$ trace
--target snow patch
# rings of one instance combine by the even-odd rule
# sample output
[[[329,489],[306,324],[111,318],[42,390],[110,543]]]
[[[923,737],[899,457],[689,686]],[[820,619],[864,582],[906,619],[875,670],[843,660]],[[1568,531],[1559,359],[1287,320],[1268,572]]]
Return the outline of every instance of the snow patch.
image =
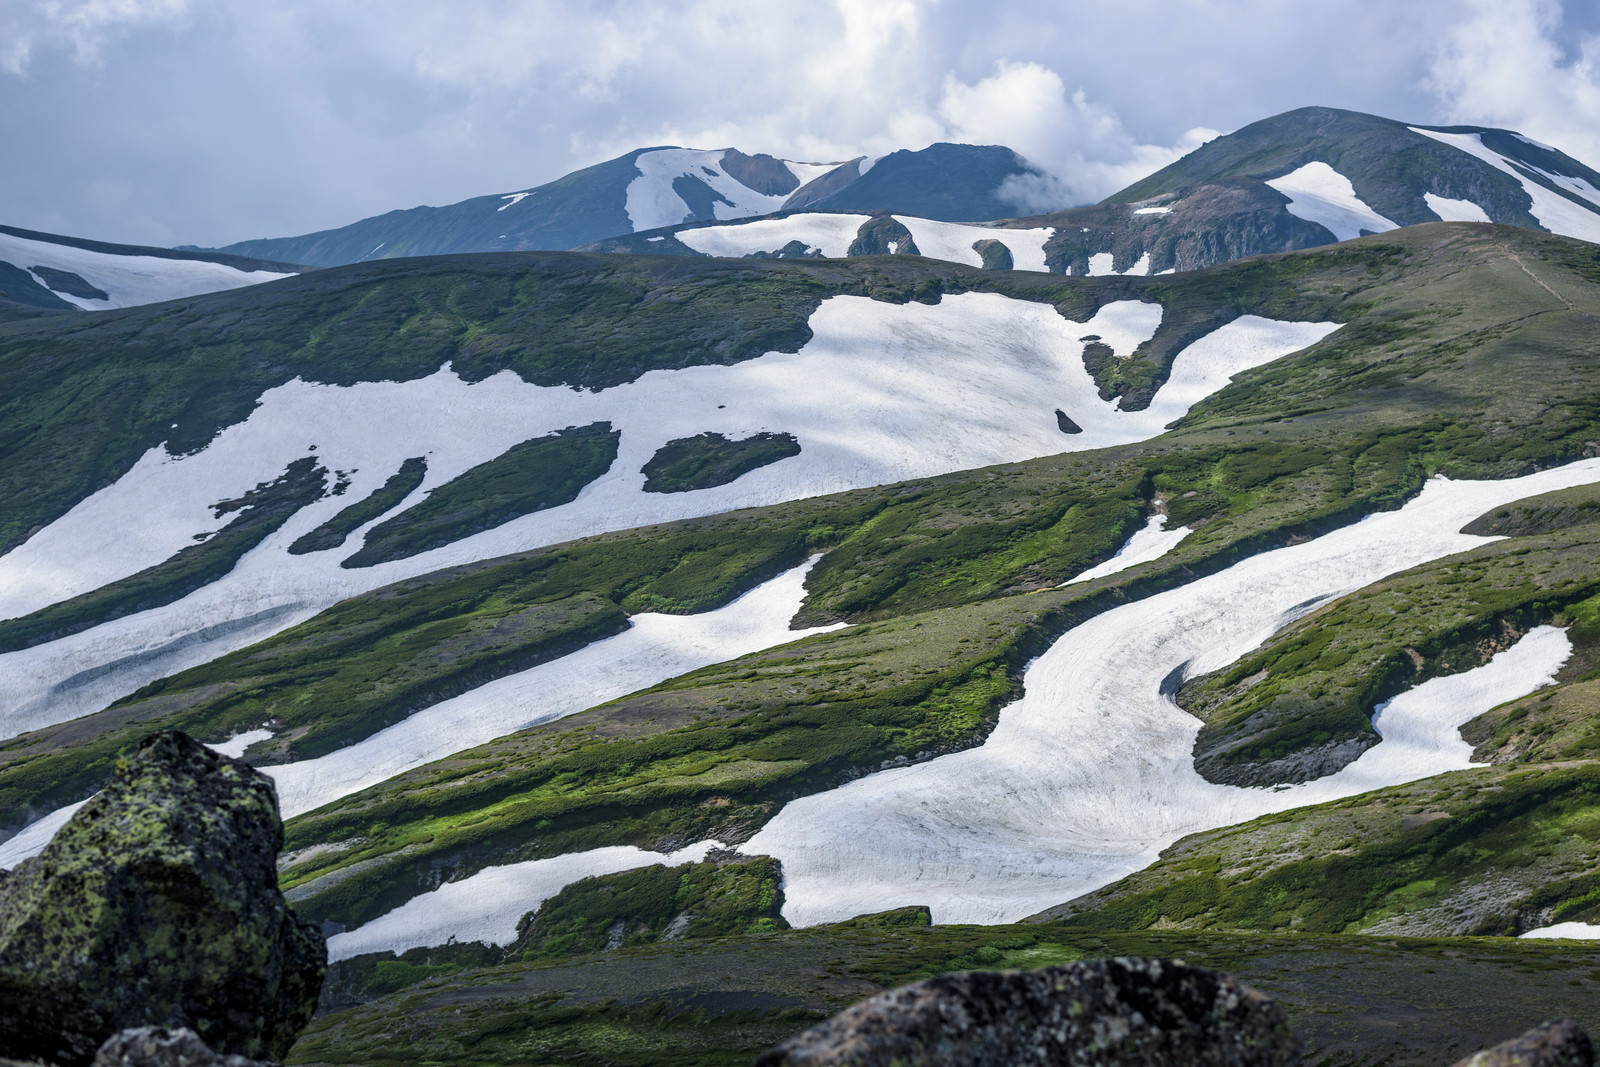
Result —
[[[757,587],[720,609],[689,616],[642,613],[631,617],[629,630],[555,660],[497,680],[427,708],[366,739],[316,759],[262,768],[276,783],[283,818],[290,818],[419,766],[519,730],[564,717],[705,666],[837,628],[844,624],[800,630],[789,630],[789,622],[805,598],[804,578],[819,557]]]
[[[232,266],[206,261],[105,253],[0,233],[0,259],[32,273],[32,268],[40,266],[75,274],[109,296],[106,300],[58,292],[54,294],[81,309],[94,310],[122,308],[251,285],[294,276],[290,273],[263,271],[248,272]],[[49,288],[43,277],[34,273],[35,280]]]
[[[524,199],[532,195],[534,191],[525,191],[518,193],[505,195],[501,197],[506,203],[496,209],[497,212],[502,212],[522,201]]]
[[[1600,460],[1590,460],[1504,482],[1431,482],[1399,511],[1382,513],[1309,542],[1254,556],[1214,575],[1099,615],[1065,634],[1026,671],[1024,697],[1004,710],[983,747],[861,778],[836,790],[792,801],[742,849],[782,860],[786,881],[786,919],[802,926],[915,903],[931,905],[936,922],[1008,923],[1101,886],[1153,863],[1163,849],[1184,835],[1467,765],[1467,753],[1449,731],[1490,707],[1546,684],[1571,650],[1563,634],[1537,631],[1481,669],[1450,679],[1453,689],[1417,687],[1416,696],[1385,708],[1384,740],[1336,775],[1276,791],[1213,785],[1197,775],[1190,755],[1200,724],[1162,693],[1162,683],[1176,670],[1198,675],[1235,661],[1284,624],[1308,597],[1335,597],[1412,566],[1487,542],[1459,529],[1484,511],[1523,497],[1600,480]],[[1410,713],[1428,720],[1413,727]]]
[[[270,739],[274,734],[272,730],[264,728],[257,728],[236,734],[223,742],[206,746],[219,754],[233,758],[241,758],[248,747],[256,742]],[[289,817],[285,813],[283,817]]]
[[[701,861],[712,848],[722,847],[716,842],[702,842],[670,854],[647,852],[631,846],[613,846],[576,854],[489,868],[458,881],[446,883],[351,931],[333,935],[328,941],[329,960],[335,961],[370,952],[392,951],[398,953],[414,947],[445,944],[449,941],[483,941],[502,946],[515,941],[517,922],[567,885],[584,878],[617,873],[657,864],[677,865]]]
[[[1145,525],[1135,532],[1114,556],[1060,584],[1065,586],[1104,577],[1162,557],[1180,544],[1193,530],[1189,526],[1170,530],[1164,529],[1166,517],[1159,513],[1152,513]]]
[[[1432,193],[1425,193],[1424,198],[1428,207],[1443,221],[1477,222],[1488,223],[1492,221],[1482,207],[1470,200],[1445,198]]]
[[[1166,206],[1148,207],[1135,209],[1132,213],[1134,215],[1164,215],[1169,214],[1172,210],[1172,206]]]
[[[825,257],[844,258],[869,215],[801,212],[779,219],[762,219],[725,226],[706,226],[678,232],[678,239],[703,254],[724,257],[739,257],[759,253],[775,253],[793,240],[820,249]],[[1044,244],[1052,232],[1049,228],[1010,229],[950,223],[907,216],[894,216],[911,234],[921,256],[982,267],[982,256],[971,247],[979,240],[998,240],[1011,251],[1015,269],[1046,272]]]
[[[66,806],[34,822],[0,844],[0,870],[13,868],[19,863],[43,850],[57,831],[92,797]]]
[[[626,190],[625,208],[635,232],[676,225],[688,221],[693,212],[672,186],[678,177],[691,177],[703,182],[726,201],[713,201],[713,215],[719,219],[731,219],[771,213],[780,210],[787,197],[783,195],[764,195],[746,186],[721,168],[725,150],[705,151],[672,148],[642,152],[634,162],[640,176],[631,181]]]
[[[1513,165],[1511,160],[1484,145],[1479,134],[1467,133],[1446,133],[1410,126],[1411,131],[1456,148],[1517,179],[1531,199],[1530,212],[1541,225],[1551,232],[1587,241],[1600,243],[1600,214],[1590,210],[1531,179],[1520,168],[1526,164]],[[1574,183],[1578,179],[1566,179]]]
[[[1291,199],[1286,209],[1294,216],[1325,227],[1341,242],[1361,236],[1362,231],[1377,233],[1397,228],[1397,224],[1380,215],[1359,199],[1350,181],[1325,162],[1310,162],[1289,173],[1265,183]]]
[[[1518,936],[1522,939],[1560,939],[1583,940],[1600,940],[1600,926],[1574,921],[1556,924],[1527,931]]]
[[[1115,274],[1114,265],[1114,257],[1112,253],[1101,252],[1090,255],[1088,259],[1089,269],[1089,276],[1103,276]]]

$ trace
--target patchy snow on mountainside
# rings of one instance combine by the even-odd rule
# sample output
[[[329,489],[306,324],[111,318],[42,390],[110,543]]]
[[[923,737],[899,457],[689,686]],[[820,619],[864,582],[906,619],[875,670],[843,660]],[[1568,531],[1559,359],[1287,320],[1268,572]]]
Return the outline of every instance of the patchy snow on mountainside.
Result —
[[[727,150],[705,151],[673,148],[645,151],[634,160],[639,174],[627,187],[625,209],[635,232],[676,225],[693,219],[695,212],[673,186],[678,179],[693,179],[705,184],[720,198],[712,200],[712,211],[717,219],[732,219],[772,213],[781,209],[789,194],[765,195],[750,188],[725,171],[722,162]],[[784,164],[803,183],[831,168],[812,164],[799,166]]]
[[[1133,534],[1114,556],[1060,584],[1066,586],[1107,576],[1162,557],[1180,544],[1193,530],[1189,527],[1180,527],[1170,530],[1164,528],[1166,517],[1159,513],[1152,513],[1144,526]]]
[[[1481,222],[1487,223],[1492,221],[1482,207],[1470,200],[1446,198],[1429,192],[1424,194],[1424,199],[1429,208],[1443,221]]]
[[[844,258],[860,229],[871,217],[859,214],[797,213],[781,219],[766,219],[726,226],[701,227],[677,232],[678,240],[697,251],[713,256],[738,257],[759,253],[774,253],[796,240],[830,258]],[[977,241],[994,240],[1004,244],[1011,252],[1015,269],[1046,272],[1044,244],[1052,232],[1049,228],[1009,229],[950,223],[899,215],[893,217],[909,230],[921,256],[982,267],[982,255],[972,247]]]
[[[225,264],[196,260],[104,253],[53,242],[35,240],[0,232],[0,259],[30,273],[36,281],[70,303],[87,310],[103,310],[133,306],[267,282],[293,275],[266,271],[245,271]],[[39,267],[74,274],[106,295],[104,299],[56,289]]]
[[[1481,135],[1470,133],[1447,133],[1416,127],[1407,127],[1414,132],[1459,149],[1517,179],[1531,199],[1530,213],[1551,232],[1600,244],[1600,213],[1589,210],[1529,178],[1522,169],[1526,164],[1517,164],[1482,143]],[[1575,186],[1588,184],[1575,180],[1538,171],[1548,178],[1586,196]]]
[[[1397,224],[1374,211],[1357,196],[1350,180],[1325,162],[1310,162],[1278,178],[1268,180],[1264,183],[1291,199],[1286,208],[1292,215],[1325,227],[1340,241],[1353,239],[1365,232],[1377,233],[1397,228]]]
[[[1565,922],[1530,930],[1519,935],[1523,939],[1558,939],[1581,940],[1600,940],[1600,926],[1581,922]]]
[[[426,763],[537,724],[558,719],[700,668],[845,625],[789,630],[789,622],[804,601],[804,579],[817,557],[761,585],[721,608],[687,617],[643,612],[631,617],[629,630],[530,669],[504,677],[417,712],[404,721],[356,743],[316,759],[261,768],[276,781],[282,817],[286,819]]]
[[[1486,510],[1526,496],[1600,480],[1600,461],[1589,460],[1501,483],[1431,481],[1411,503],[1302,544],[1257,555],[1214,575],[1099,615],[1065,634],[1026,671],[1024,697],[1004,710],[985,745],[914,766],[885,771],[792,803],[741,849],[781,859],[786,877],[786,918],[801,926],[909,904],[930,904],[936,922],[1009,922],[1108,883],[1151,864],[1162,849],[1186,834],[1467,766],[1469,753],[1452,732],[1474,715],[1549,683],[1571,650],[1562,631],[1538,630],[1482,668],[1418,688],[1410,698],[1393,700],[1381,716],[1384,739],[1339,773],[1303,785],[1272,790],[1213,785],[1194,771],[1191,752],[1200,723],[1162,694],[1162,682],[1177,668],[1192,676],[1230,664],[1283,625],[1308,597],[1341,595],[1397,571],[1489,541],[1457,531]]]
[[[708,840],[669,854],[644,851],[632,846],[610,846],[582,853],[489,868],[461,880],[446,883],[353,930],[333,935],[328,941],[329,960],[339,960],[366,953],[388,951],[399,953],[414,947],[443,944],[452,939],[459,942],[480,941],[506,946],[515,940],[518,920],[569,884],[586,878],[618,873],[656,864],[677,865],[700,862],[711,849],[723,847],[717,842]]]
[[[229,575],[173,604],[119,619],[59,640],[0,656],[0,738],[86,714],[158,677],[260,639],[351,595],[417,574],[593,534],[1152,437],[1232,374],[1306,347],[1337,329],[1335,323],[1278,323],[1246,316],[1220,328],[1179,353],[1169,381],[1145,411],[1123,412],[1101,399],[1081,360],[1084,336],[1101,334],[1128,351],[1160,322],[1154,306],[1115,302],[1084,323],[1069,322],[1048,306],[990,294],[961,294],[932,305],[895,305],[852,296],[826,300],[810,319],[815,337],[797,354],[772,353],[740,364],[648,372],[635,382],[595,392],[533,386],[507,371],[469,385],[446,367],[425,379],[338,387],[295,381],[266,393],[247,421],[225,429],[203,450],[179,458],[154,448],[117,482],[90,497],[0,560],[0,618],[22,615],[155,565],[224,523],[211,508],[279,475],[290,462],[308,455],[351,478],[347,493],[308,505],[243,558]],[[384,484],[409,456],[427,456],[427,478],[403,505],[528,438],[603,420],[621,431],[618,460],[574,500],[403,560],[353,570],[338,566],[362,542],[360,529],[340,549],[290,556],[286,546]],[[642,467],[666,442],[713,431],[735,439],[766,431],[793,433],[803,451],[721,486],[684,493],[644,493]],[[1077,435],[1060,433],[1058,407],[1084,429]]]

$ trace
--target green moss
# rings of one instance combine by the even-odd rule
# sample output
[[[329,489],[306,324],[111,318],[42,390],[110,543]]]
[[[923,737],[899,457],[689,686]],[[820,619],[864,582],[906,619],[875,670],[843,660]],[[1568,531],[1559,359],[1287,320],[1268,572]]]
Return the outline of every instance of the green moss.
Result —
[[[645,476],[644,491],[657,493],[684,492],[727,484],[748,472],[800,453],[801,449],[798,440],[791,434],[762,432],[741,440],[730,440],[722,434],[708,432],[689,438],[675,439],[662,446],[641,469]]]

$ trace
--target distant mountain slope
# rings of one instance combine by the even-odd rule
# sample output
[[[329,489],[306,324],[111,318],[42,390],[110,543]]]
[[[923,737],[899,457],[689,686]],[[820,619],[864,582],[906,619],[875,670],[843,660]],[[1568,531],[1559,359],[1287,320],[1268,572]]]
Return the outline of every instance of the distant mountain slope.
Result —
[[[594,250],[663,254],[773,257],[914,254],[1000,269],[1046,270],[1076,275],[1144,274],[1197,269],[1248,256],[1307,248],[1429,221],[1492,221],[1600,242],[1600,172],[1509,131],[1475,127],[1427,128],[1333,108],[1305,108],[1270,118],[1209,142],[1182,159],[1095,205],[995,222],[954,242],[947,230],[930,241],[928,219],[951,218],[857,195],[878,168],[854,187],[808,201],[809,208],[894,214],[891,220],[869,220],[846,215],[797,215],[718,224],[691,223],[645,234],[619,236],[590,246]]]
[[[0,311],[8,304],[18,310],[108,310],[240,287],[290,276],[300,269],[287,264],[228,254],[121,245],[0,226]]]
[[[1195,269],[1244,256],[1303,248],[1429,221],[1494,221],[1600,242],[1600,173],[1565,155],[1508,131],[1479,127],[1428,128],[1359,113],[1327,108],[1303,108],[1257,122],[1213,141],[1097,205],[1008,223],[1025,227],[1052,226],[1057,232],[1046,250],[1051,270],[1087,274],[1093,256],[1110,254],[1119,270],[1148,254],[1152,271]]]
[[[920,151],[898,151],[875,161],[857,159],[842,163],[797,163],[731,149],[706,151],[667,147],[641,149],[529,190],[479,197],[444,207],[419,207],[365,219],[347,226],[302,236],[242,241],[219,251],[328,266],[395,257],[470,252],[571,249],[614,236],[702,221],[732,220],[787,210],[900,210],[945,220],[999,218],[1016,212],[997,192],[1008,178],[1032,172],[1009,148],[939,144]]]

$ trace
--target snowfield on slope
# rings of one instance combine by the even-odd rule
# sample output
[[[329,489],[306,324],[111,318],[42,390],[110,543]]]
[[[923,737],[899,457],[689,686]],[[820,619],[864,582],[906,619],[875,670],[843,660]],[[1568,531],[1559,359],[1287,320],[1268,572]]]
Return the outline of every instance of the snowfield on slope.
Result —
[[[1397,224],[1376,212],[1358,197],[1349,179],[1324,162],[1312,162],[1264,183],[1291,199],[1286,210],[1294,216],[1325,227],[1340,241],[1355,239],[1364,232],[1377,233],[1397,228]]]
[[[772,353],[739,364],[649,372],[633,383],[594,392],[532,386],[506,371],[470,385],[446,367],[425,379],[338,387],[297,381],[267,392],[246,421],[223,430],[203,451],[179,457],[154,448],[117,482],[90,497],[0,560],[0,617],[19,616],[153,566],[226,523],[211,508],[279,475],[290,462],[308,455],[352,479],[347,493],[308,505],[242,559],[230,574],[173,604],[126,617],[50,643],[0,656],[0,738],[92,712],[149,681],[261,639],[350,596],[417,574],[593,534],[1148,438],[1237,373],[1309,346],[1337,329],[1335,323],[1286,323],[1245,316],[1200,339],[1178,355],[1169,381],[1146,411],[1124,412],[1103,401],[1082,363],[1083,337],[1098,333],[1122,356],[1156,330],[1160,308],[1129,301],[1110,304],[1085,323],[1069,322],[1048,306],[990,294],[963,294],[931,304],[894,305],[857,297],[829,298],[812,316],[813,339],[797,354]],[[362,542],[360,529],[340,549],[290,556],[286,546],[383,484],[409,456],[427,456],[427,479],[401,506],[526,439],[602,420],[621,430],[619,458],[573,501],[406,559],[355,570],[338,566]],[[709,431],[740,439],[763,431],[793,433],[803,451],[722,486],[685,493],[644,493],[642,467],[664,443]],[[1057,407],[1084,429],[1077,435],[1060,432]]]
[[[728,150],[702,150],[663,148],[643,152],[634,160],[639,176],[630,182],[625,192],[625,210],[635,232],[680,224],[692,218],[693,210],[673,186],[678,179],[692,179],[704,183],[720,198],[712,201],[712,211],[717,219],[733,219],[772,213],[781,209],[789,194],[763,194],[745,185],[723,168],[723,160]],[[782,161],[782,165],[803,185],[836,168],[839,164],[811,164]]]
[[[1539,170],[1514,161],[1484,145],[1479,133],[1447,133],[1409,126],[1411,131],[1456,148],[1515,178],[1529,195],[1531,202],[1529,210],[1536,220],[1550,232],[1591,242],[1600,242],[1600,212],[1585,207],[1530,179],[1521,168],[1535,171],[1547,179],[1600,206],[1600,194],[1580,180]]]
[[[829,258],[844,258],[860,229],[872,217],[860,214],[798,213],[784,218],[757,220],[733,225],[701,227],[680,231],[675,235],[681,243],[709,256],[740,257],[758,253],[774,253],[795,240]],[[977,241],[997,240],[1011,251],[1015,269],[1046,272],[1044,243],[1053,232],[1050,228],[1010,229],[936,221],[912,216],[894,216],[910,232],[920,254],[924,257],[982,267],[982,255],[972,248]]]
[[[0,232],[0,259],[29,272],[38,283],[50,289],[49,283],[33,269],[41,267],[73,273],[107,294],[107,299],[78,296],[51,289],[60,298],[86,310],[103,310],[128,307],[257,284],[294,275],[267,271],[245,271],[234,267],[208,261],[103,253],[52,242],[34,240]]]
[[[1435,479],[1409,504],[1302,544],[1254,556],[1222,572],[1097,616],[1064,635],[1027,669],[1024,697],[1004,710],[985,745],[918,765],[880,772],[829,792],[794,800],[741,849],[781,859],[786,879],[785,918],[800,926],[906,905],[929,904],[936,922],[1009,923],[1113,881],[1153,863],[1161,850],[1187,834],[1467,766],[1471,750],[1455,735],[1459,725],[1480,712],[1549,683],[1571,650],[1563,631],[1538,630],[1479,670],[1429,682],[1384,708],[1376,721],[1385,739],[1339,773],[1297,787],[1250,789],[1210,784],[1194,770],[1191,753],[1201,723],[1162,694],[1162,683],[1175,669],[1193,675],[1221,668],[1250,650],[1302,610],[1308,599],[1342,595],[1397,571],[1492,540],[1457,532],[1474,517],[1517,498],[1600,480],[1600,461],[1589,460],[1507,482],[1451,482]]]

